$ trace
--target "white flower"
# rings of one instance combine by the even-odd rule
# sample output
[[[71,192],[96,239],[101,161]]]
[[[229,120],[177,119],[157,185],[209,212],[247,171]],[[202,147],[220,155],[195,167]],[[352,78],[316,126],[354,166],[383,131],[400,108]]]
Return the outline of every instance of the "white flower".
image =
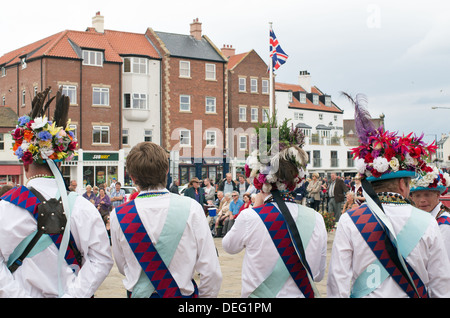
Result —
[[[450,186],[450,176],[449,174],[445,172],[443,175],[443,179],[444,179],[442,183],[444,184],[444,180],[445,182],[445,186],[448,187]]]
[[[399,170],[399,162],[397,158],[395,157],[393,157],[389,162],[389,166],[391,167],[394,172],[395,170],[395,172]]]
[[[21,145],[22,146],[20,146],[23,151],[27,151],[30,145],[30,143],[24,141]]]
[[[47,118],[45,117],[37,117],[39,118],[35,118],[33,124],[32,122],[31,127],[33,130],[44,127],[47,123]]]
[[[52,148],[44,147],[40,149],[40,152],[43,159],[48,159],[48,157],[54,153],[54,150]]]
[[[276,178],[275,174],[268,174],[266,177],[266,181],[269,183],[275,183],[277,180],[277,176]]]
[[[382,157],[378,157],[373,160],[373,167],[380,173],[382,173],[388,170],[389,166],[389,164],[386,158]]]
[[[356,160],[355,165],[358,172],[358,173],[363,174],[365,173],[366,168],[366,164],[364,160],[365,159],[360,158]]]

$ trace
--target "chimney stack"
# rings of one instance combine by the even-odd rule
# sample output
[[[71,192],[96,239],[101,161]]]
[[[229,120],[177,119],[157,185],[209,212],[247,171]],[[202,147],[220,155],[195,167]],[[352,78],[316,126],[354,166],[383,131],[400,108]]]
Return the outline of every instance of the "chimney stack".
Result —
[[[100,11],[98,11],[94,17],[92,19],[92,26],[96,31],[100,33],[104,33],[104,17],[100,15]]]
[[[235,55],[235,48],[232,47],[232,45],[225,45],[224,43],[223,49],[222,47],[221,51],[225,57],[229,58],[230,57],[234,55]]]
[[[195,38],[195,39],[200,41],[202,38],[202,26],[201,28],[202,23],[198,21],[198,18],[197,18],[193,20],[193,21],[190,25],[190,35]]]
[[[301,86],[309,93],[311,93],[311,77],[309,72],[305,70],[306,71],[300,71],[298,82],[300,86]]]

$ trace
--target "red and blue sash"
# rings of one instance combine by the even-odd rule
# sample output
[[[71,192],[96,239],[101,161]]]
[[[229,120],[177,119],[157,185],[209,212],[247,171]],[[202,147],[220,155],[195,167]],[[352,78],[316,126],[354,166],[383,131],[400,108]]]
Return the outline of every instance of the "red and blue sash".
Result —
[[[118,220],[124,234],[131,248],[143,270],[151,282],[160,298],[198,298],[198,289],[194,280],[192,280],[195,290],[193,294],[188,296],[183,296],[176,282],[156,249],[144,227],[137,211],[134,200],[121,205],[115,209]]]
[[[450,225],[450,217],[449,217],[445,215],[441,215],[441,216],[437,218],[438,225]]]
[[[414,287],[409,284],[407,279],[401,274],[401,272],[389,255],[387,251],[385,241],[386,235],[378,221],[367,205],[364,204],[359,207],[348,211],[347,212],[350,217],[366,242],[381,263],[389,274],[406,293],[410,298],[416,298],[419,296],[422,298],[428,298],[428,294],[424,284],[423,283],[420,278],[408,263],[406,263],[407,268],[419,294],[418,296],[415,292]]]
[[[269,233],[278,252],[289,272],[295,283],[306,298],[314,298],[314,293],[305,268],[302,264],[296,251],[290,236],[285,219],[279,210],[271,203],[268,203],[264,205],[253,209],[261,218]]]
[[[38,215],[38,207],[41,202],[39,200],[29,189],[24,186],[20,186],[12,189],[5,193],[0,199],[11,203],[27,210],[31,213],[37,221]],[[70,267],[70,265],[77,265],[81,268],[82,264],[78,261],[72,248],[76,249],[75,241],[71,233],[70,236],[70,243],[67,248],[65,256],[66,261]],[[52,240],[59,250],[63,235],[61,234],[49,234]]]

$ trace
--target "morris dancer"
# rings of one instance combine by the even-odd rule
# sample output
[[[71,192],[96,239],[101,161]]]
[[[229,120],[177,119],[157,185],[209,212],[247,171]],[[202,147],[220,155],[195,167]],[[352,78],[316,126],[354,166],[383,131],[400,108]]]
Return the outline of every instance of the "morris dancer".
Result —
[[[450,177],[448,173],[441,171],[435,167],[431,167],[427,165],[422,171],[424,172],[412,181],[411,190],[411,197],[416,207],[430,213],[436,219],[447,249],[447,254],[450,259],[450,209],[439,201],[440,195],[447,193],[447,187],[450,186]]]
[[[357,95],[355,99],[347,95],[355,106],[355,126],[361,145],[353,150],[356,160],[356,167],[359,173],[363,177],[362,182],[366,202],[359,207],[348,211],[340,219],[333,244],[327,283],[327,296],[332,297],[378,297],[389,298],[412,297],[450,297],[450,264],[445,252],[445,248],[437,224],[429,214],[411,206],[408,200],[410,180],[425,163],[426,157],[435,151],[436,145],[425,145],[421,137],[412,137],[412,133],[406,136],[398,136],[383,129],[375,127],[364,105],[367,99],[362,95]]]
[[[287,121],[278,129],[280,142],[271,144],[271,158],[267,158],[264,164],[256,149],[248,158],[245,166],[246,176],[251,178],[253,184],[260,192],[253,208],[249,208],[241,211],[229,233],[224,238],[222,242],[224,250],[231,254],[237,254],[245,248],[244,262],[242,266],[242,297],[259,297],[263,298],[284,297],[290,297],[311,298],[320,296],[315,288],[314,281],[320,281],[324,276],[326,265],[327,241],[327,234],[323,218],[319,213],[310,208],[295,203],[292,191],[301,184],[308,159],[306,152],[302,149],[304,136],[298,129],[292,130],[287,127]],[[268,124],[266,129],[272,130],[273,124]]]
[[[171,193],[165,187],[169,165],[167,155],[164,149],[152,142],[144,142],[133,147],[127,157],[126,168],[132,180],[140,188],[140,194],[134,199],[114,209],[110,216],[113,253],[119,271],[125,276],[124,285],[128,292],[129,297],[138,298],[217,297],[221,284],[222,276],[215,246],[205,216],[203,208],[198,202],[190,198]],[[200,274],[200,282],[198,287],[192,276],[196,272]]]
[[[68,194],[61,174],[54,162],[68,161],[74,157],[77,141],[69,126],[68,114],[69,98],[57,92],[55,111],[53,122],[48,121],[45,114],[53,98],[45,104],[50,88],[42,92],[37,94],[32,103],[32,110],[30,114],[19,118],[17,127],[12,134],[15,143],[13,149],[18,158],[23,162],[25,173],[28,180],[26,186],[14,188],[2,196],[0,204],[0,297],[91,297],[109,273],[113,263],[108,237],[102,219],[92,204],[80,195],[73,193]],[[57,200],[50,200],[59,196],[62,200],[62,209],[45,209],[52,203],[57,207],[61,207]]]

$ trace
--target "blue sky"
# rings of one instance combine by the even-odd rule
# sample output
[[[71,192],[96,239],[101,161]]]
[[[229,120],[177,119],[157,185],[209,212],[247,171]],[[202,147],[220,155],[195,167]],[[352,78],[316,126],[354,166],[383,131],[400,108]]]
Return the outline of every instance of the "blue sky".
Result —
[[[368,96],[369,110],[374,118],[384,112],[387,129],[404,133],[424,133],[427,140],[432,140],[444,133],[449,133],[450,109],[432,109],[431,106],[450,107],[450,1],[441,0],[415,1],[318,0],[314,1],[292,0],[277,2],[264,0],[216,1],[197,0],[187,1],[174,0],[165,2],[136,0],[120,1],[90,1],[82,0],[65,3],[53,0],[40,2],[24,0],[19,7],[14,1],[2,4],[3,11],[7,12],[0,21],[1,38],[0,55],[17,48],[66,29],[84,30],[91,25],[91,19],[98,10],[105,18],[105,29],[144,33],[147,27],[160,31],[189,34],[189,24],[197,17],[202,23],[203,32],[220,48],[225,44],[233,45],[238,53],[255,49],[264,60],[268,61],[269,22],[273,22],[273,28],[284,51],[289,55],[289,59],[276,73],[276,81],[296,84],[300,70],[308,70],[311,74],[313,84],[332,97],[335,103],[344,110],[344,118],[352,118],[353,110],[348,101],[340,96],[341,90],[352,94],[363,93]]]

